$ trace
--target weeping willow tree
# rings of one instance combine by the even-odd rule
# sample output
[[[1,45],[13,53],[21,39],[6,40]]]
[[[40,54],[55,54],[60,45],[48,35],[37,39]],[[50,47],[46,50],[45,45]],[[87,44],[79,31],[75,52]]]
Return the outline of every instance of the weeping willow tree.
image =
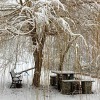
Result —
[[[76,32],[82,34],[87,42],[88,46],[88,50],[81,50],[84,49],[83,43],[82,43],[80,39],[78,42],[77,51],[75,66],[80,66],[82,70],[83,69],[87,71],[86,72],[90,74],[97,73],[96,71],[99,66],[97,63],[99,59],[98,56],[99,58],[99,52],[100,54],[99,48],[100,50],[99,45],[99,41],[100,35],[99,37],[100,29],[99,31],[100,25],[100,18],[99,20],[100,12],[100,1],[98,0],[83,0],[77,1],[73,0],[69,1],[66,2],[66,1],[61,0],[62,3],[66,4],[67,8],[68,8],[69,14],[71,19],[74,20],[76,27],[79,30],[76,30]],[[77,67],[76,69],[80,70],[81,69]],[[80,40],[80,44],[79,42]],[[76,63],[77,61],[77,65]],[[73,30],[74,32],[74,29]],[[85,63],[82,63],[83,62]]]
[[[43,50],[45,42],[47,38],[47,36],[54,35],[52,36],[57,36],[58,40],[59,48],[59,56],[60,60],[59,62],[59,66],[58,70],[63,70],[63,65],[66,55],[71,47],[76,43],[77,44],[81,41],[77,41],[81,38],[84,43],[84,44],[88,50],[88,46],[84,37],[85,37],[84,34],[81,33],[81,29],[80,32],[75,30],[71,27],[69,23],[71,23],[75,25],[74,28],[82,26],[82,24],[77,24],[81,19],[78,20],[76,13],[74,18],[72,14],[72,12],[74,7],[80,7],[78,6],[76,1],[74,4],[72,3],[66,6],[58,0],[47,0],[43,1],[33,0],[35,1],[27,0],[19,0],[17,1],[19,5],[17,6],[16,7],[14,11],[12,11],[8,14],[0,16],[0,21],[2,28],[3,29],[0,29],[2,35],[3,35],[5,31],[8,34],[10,34],[10,40],[12,37],[21,36],[30,36],[32,40],[34,48],[33,49],[33,53],[35,64],[35,69],[33,81],[33,85],[34,85],[39,88],[40,82],[41,71],[43,59]],[[62,47],[62,42],[65,37],[64,44],[65,42],[65,48]],[[85,2],[78,3],[81,4]],[[84,12],[84,9],[83,10]],[[88,42],[88,39],[87,40]]]

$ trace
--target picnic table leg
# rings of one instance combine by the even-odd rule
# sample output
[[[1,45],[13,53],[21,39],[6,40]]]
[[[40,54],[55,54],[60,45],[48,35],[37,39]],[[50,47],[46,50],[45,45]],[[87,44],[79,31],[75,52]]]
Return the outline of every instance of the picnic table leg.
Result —
[[[62,79],[62,75],[58,74],[57,77],[57,88],[60,92],[61,91]]]
[[[82,82],[82,93],[85,94],[91,94],[92,92],[92,82],[90,81],[86,81]]]
[[[62,74],[62,79],[64,80],[68,80],[68,74]]]
[[[52,86],[56,86],[57,77],[55,76],[50,76],[50,85]]]
[[[71,94],[72,85],[71,87],[72,84],[69,82],[62,82],[62,86],[61,91],[62,94],[67,94],[67,95]]]

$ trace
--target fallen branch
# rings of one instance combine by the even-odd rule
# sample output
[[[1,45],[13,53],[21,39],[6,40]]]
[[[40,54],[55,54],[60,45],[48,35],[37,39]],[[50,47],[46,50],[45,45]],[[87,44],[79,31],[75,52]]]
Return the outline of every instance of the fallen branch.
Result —
[[[15,74],[23,74],[21,73],[26,72],[35,68],[36,67],[32,67],[32,68],[27,69],[17,73]]]

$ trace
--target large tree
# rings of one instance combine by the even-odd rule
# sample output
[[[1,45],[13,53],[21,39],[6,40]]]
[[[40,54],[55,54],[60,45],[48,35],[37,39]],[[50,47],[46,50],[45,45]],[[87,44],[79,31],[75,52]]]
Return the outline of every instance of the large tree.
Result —
[[[0,29],[2,31],[7,31],[11,36],[22,35],[26,35],[31,36],[31,40],[32,38],[34,48],[33,53],[35,64],[35,69],[33,81],[33,85],[34,85],[39,88],[40,82],[41,71],[43,59],[43,49],[46,39],[47,35],[58,35],[59,39],[60,39],[61,36],[66,36],[68,37],[66,41],[66,49],[65,47],[64,52],[62,47],[61,49],[60,47],[60,51],[63,51],[63,52],[60,52],[60,57],[59,70],[63,70],[63,64],[65,57],[66,54],[73,43],[74,42],[75,42],[77,38],[81,37],[84,41],[85,45],[87,46],[86,42],[84,38],[81,34],[74,34],[72,31],[70,26],[68,22],[75,24],[72,17],[70,16],[68,11],[71,10],[63,4],[58,0],[47,0],[43,2],[44,1],[37,0],[33,1],[29,0],[25,0],[24,2],[21,0],[18,1],[18,2],[20,5],[15,8],[15,10],[8,14],[0,17],[1,21],[1,23],[6,23],[4,29]],[[61,42],[60,45],[62,45]]]
[[[20,3],[20,7],[18,8],[13,12],[12,12],[8,15],[6,15],[0,18],[6,19],[7,23],[8,23],[5,30],[14,35],[30,35],[32,38],[33,43],[34,47],[35,48],[33,53],[35,64],[35,69],[33,81],[33,84],[38,87],[40,83],[41,70],[43,58],[43,49],[46,38],[47,35],[56,34],[56,35],[62,33],[68,34],[72,36],[74,36],[74,35],[71,30],[69,25],[65,19],[63,19],[67,16],[63,13],[66,13],[66,9],[64,5],[58,0],[54,0],[43,2],[39,1],[35,2],[31,2],[30,0],[27,0],[24,2],[21,0],[18,2]],[[60,67],[62,66],[61,64]],[[63,18],[62,16],[63,14]],[[69,46],[68,47],[69,49]],[[61,62],[62,64],[62,61]]]

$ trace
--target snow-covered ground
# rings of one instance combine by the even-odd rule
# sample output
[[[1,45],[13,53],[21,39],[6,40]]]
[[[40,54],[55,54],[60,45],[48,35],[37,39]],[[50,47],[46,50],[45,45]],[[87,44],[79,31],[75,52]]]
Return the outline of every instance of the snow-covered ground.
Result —
[[[93,84],[93,90],[94,94],[89,94],[85,95],[87,94],[75,95],[64,95],[59,92],[59,91],[52,87],[48,85],[47,86],[48,80],[46,79],[48,75],[47,74],[46,72],[41,73],[42,75],[41,81],[41,85],[40,88],[37,89],[37,88],[31,86],[32,74],[34,73],[31,71],[27,72],[30,74],[28,75],[24,73],[23,76],[23,87],[21,88],[16,88],[18,89],[12,88],[10,88],[11,82],[11,78],[9,72],[3,75],[0,75],[0,100],[100,100],[100,90],[99,83],[100,85],[100,80],[95,79],[91,78],[91,79],[95,81]],[[83,78],[89,78],[90,80],[90,77],[83,76]]]

